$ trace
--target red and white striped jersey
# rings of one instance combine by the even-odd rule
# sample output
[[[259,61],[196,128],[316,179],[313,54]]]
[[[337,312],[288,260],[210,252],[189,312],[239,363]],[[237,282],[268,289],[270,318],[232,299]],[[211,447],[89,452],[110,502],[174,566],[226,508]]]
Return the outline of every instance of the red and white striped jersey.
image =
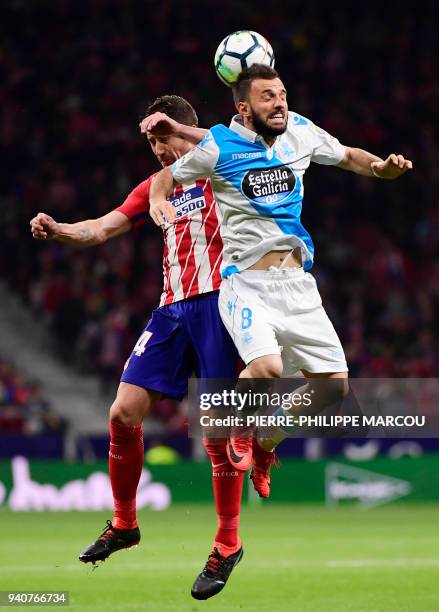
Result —
[[[177,186],[170,199],[176,209],[176,220],[166,225],[163,230],[165,244],[163,262],[164,286],[160,301],[160,306],[219,289],[221,280],[220,269],[222,258],[222,243],[219,226],[219,212],[212,191],[209,179],[200,179],[191,185]],[[136,187],[127,197],[123,204],[116,209],[126,215],[135,227],[145,223],[149,215],[149,191],[153,175]]]

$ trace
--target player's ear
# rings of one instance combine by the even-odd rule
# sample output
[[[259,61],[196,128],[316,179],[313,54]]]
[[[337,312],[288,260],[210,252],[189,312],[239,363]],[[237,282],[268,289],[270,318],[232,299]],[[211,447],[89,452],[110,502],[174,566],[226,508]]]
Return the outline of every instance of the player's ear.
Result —
[[[250,114],[250,107],[247,101],[241,100],[236,103],[236,108],[239,114],[243,117],[248,117]]]

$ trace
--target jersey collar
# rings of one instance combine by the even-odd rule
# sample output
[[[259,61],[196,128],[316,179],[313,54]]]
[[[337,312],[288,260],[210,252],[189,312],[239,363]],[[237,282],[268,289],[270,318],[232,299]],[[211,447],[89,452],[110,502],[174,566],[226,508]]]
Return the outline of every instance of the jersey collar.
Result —
[[[251,142],[263,144],[262,145],[267,148],[270,148],[261,135],[259,135],[255,132],[247,128],[243,125],[243,121],[240,115],[238,114],[232,118],[229,128],[245,139]]]
[[[233,131],[237,133],[242,137],[247,140],[251,142],[256,142],[258,137],[257,133],[247,128],[243,125],[243,121],[240,115],[238,114],[232,118],[229,128]]]

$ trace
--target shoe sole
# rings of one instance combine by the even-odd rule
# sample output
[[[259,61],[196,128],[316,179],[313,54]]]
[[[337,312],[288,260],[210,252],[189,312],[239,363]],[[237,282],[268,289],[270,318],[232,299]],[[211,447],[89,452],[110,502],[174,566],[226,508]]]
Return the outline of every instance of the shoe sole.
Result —
[[[111,552],[107,555],[103,557],[90,558],[84,559],[80,557],[79,556],[79,560],[83,563],[93,563],[93,564],[99,561],[104,561],[110,556],[113,554],[122,550],[126,550],[132,547],[137,546],[140,542],[140,540],[139,540],[121,548],[119,548]]]
[[[262,499],[268,499],[270,496],[270,491],[269,493],[265,495],[260,492],[256,487],[254,487],[256,492],[257,492],[258,496]]]
[[[237,564],[241,561],[242,558],[244,553],[244,549],[242,547],[241,549],[241,553],[237,559],[234,565],[234,569],[235,568]]]
[[[256,485],[253,476],[252,478],[253,473],[253,471],[250,475],[250,479],[252,482],[254,490],[257,492],[260,498],[266,499],[270,497],[270,487],[267,494],[265,495],[261,493],[258,489]]]

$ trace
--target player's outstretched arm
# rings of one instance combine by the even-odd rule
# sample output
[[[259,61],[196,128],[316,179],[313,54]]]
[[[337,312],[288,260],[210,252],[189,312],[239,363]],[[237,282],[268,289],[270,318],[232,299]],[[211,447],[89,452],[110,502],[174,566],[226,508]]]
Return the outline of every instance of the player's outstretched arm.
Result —
[[[384,160],[364,150],[347,146],[344,158],[338,165],[340,168],[352,171],[360,175],[380,178],[385,179],[395,179],[401,176],[413,167],[412,162],[406,159],[401,155],[391,154]]]
[[[172,223],[176,217],[175,208],[167,199],[171,193],[173,188],[177,183],[174,181],[172,172],[170,167],[166,167],[155,176],[151,184],[149,197],[150,205],[150,215],[156,225],[162,226],[167,222]]]
[[[139,125],[141,133],[148,135],[149,134],[156,137],[177,136],[195,145],[201,142],[208,130],[179,123],[162,112],[157,112],[144,118]]]
[[[95,246],[104,243],[109,239],[127,232],[131,229],[131,221],[121,212],[115,210],[97,219],[87,220],[72,224],[66,223],[58,223],[50,216],[42,212],[38,213],[30,222],[31,231],[34,238],[38,240],[52,240],[78,246],[86,247]]]

